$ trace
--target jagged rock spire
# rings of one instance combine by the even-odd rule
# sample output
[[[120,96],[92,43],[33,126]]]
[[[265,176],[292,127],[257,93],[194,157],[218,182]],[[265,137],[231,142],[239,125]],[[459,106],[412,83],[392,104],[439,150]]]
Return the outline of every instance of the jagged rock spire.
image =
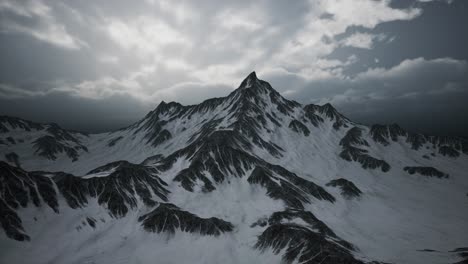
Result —
[[[257,72],[253,71],[243,80],[239,88],[247,88],[256,87],[256,85],[259,80],[257,77],[256,73]]]
[[[254,71],[252,71],[247,77],[248,80],[249,78],[252,79],[257,79],[256,72]]]

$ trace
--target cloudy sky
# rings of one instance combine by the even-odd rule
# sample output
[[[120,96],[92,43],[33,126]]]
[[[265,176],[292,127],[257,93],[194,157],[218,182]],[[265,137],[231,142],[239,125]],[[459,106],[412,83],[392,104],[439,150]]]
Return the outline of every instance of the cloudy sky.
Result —
[[[0,0],[0,114],[11,115],[42,122],[55,122],[67,128],[89,131],[101,131],[125,126],[141,118],[162,100],[193,104],[208,98],[223,96],[237,87],[245,76],[254,70],[260,78],[268,81],[286,97],[304,103],[331,103],[350,118],[363,123],[398,123],[408,129],[434,134],[468,136],[468,64],[468,0],[285,0],[233,1],[205,0],[182,1],[160,0],[133,1],[113,0],[76,1]]]

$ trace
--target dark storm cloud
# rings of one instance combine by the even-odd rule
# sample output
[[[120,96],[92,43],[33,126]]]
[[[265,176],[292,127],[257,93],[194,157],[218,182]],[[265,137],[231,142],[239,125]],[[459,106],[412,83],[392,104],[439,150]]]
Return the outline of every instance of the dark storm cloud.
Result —
[[[371,30],[353,27],[348,28],[347,32],[338,37],[345,38],[357,32],[364,32],[371,35],[383,35],[387,37],[382,41],[375,41],[374,46],[370,49],[362,49],[350,47],[346,47],[338,48],[327,57],[333,59],[345,59],[351,54],[355,54],[361,62],[352,66],[344,70],[346,74],[355,74],[365,70],[370,67],[392,67],[399,64],[402,60],[423,57],[427,59],[433,59],[445,57],[449,57],[460,60],[468,60],[468,40],[468,36],[466,27],[462,26],[468,24],[468,2],[464,1],[454,1],[449,4],[445,1],[434,1],[426,3],[406,1],[401,1],[403,6],[417,6],[423,8],[424,12],[417,18],[410,22],[398,21],[380,24]]]
[[[226,95],[253,69],[284,95],[305,103],[330,101],[351,117],[363,122],[398,122],[412,128],[435,133],[468,134],[467,124],[462,115],[467,84],[467,36],[462,25],[466,24],[466,3],[462,1],[339,0],[293,1],[217,1],[211,0],[189,1],[150,0],[129,2],[100,0],[89,2],[78,1],[0,0],[0,112],[40,121],[53,121],[74,129],[98,131],[124,126],[140,118],[162,100],[193,104],[208,98]]]
[[[334,79],[312,80],[306,80],[297,76],[287,76],[283,78],[273,79],[274,84],[286,78],[288,83],[303,89],[292,92],[289,96],[303,102],[305,98],[311,98],[311,103],[323,103],[330,102],[352,119],[368,124],[377,123],[398,123],[410,130],[421,132],[429,132],[437,134],[450,134],[462,136],[468,128],[465,118],[468,108],[466,101],[468,97],[468,66],[467,62],[446,58],[427,60],[420,58],[406,61],[392,68],[374,68],[359,74],[352,79],[342,80]]]
[[[48,123],[53,122],[74,130],[92,132],[100,132],[126,127],[145,115],[152,107],[142,105],[140,101],[124,96],[112,96],[105,99],[98,100],[81,98],[72,96],[66,93],[55,92],[45,96],[23,97],[14,100],[4,99],[0,99],[0,112],[4,115],[19,116],[25,119]]]

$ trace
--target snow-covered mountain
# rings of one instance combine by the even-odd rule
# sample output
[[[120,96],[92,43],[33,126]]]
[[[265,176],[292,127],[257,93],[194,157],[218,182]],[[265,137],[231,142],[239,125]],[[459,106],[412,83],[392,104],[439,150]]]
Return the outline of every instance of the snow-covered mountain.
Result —
[[[285,99],[266,82],[259,79],[253,72],[227,97],[209,99],[197,105],[185,106],[174,102],[161,104],[138,122],[121,130],[99,134],[87,134],[63,129],[55,124],[40,124],[12,117],[0,117],[0,192],[0,263],[282,263],[441,263],[466,263],[468,252],[468,141],[459,138],[429,136],[406,131],[397,125],[380,125],[366,126],[351,121],[330,105],[304,105]]]

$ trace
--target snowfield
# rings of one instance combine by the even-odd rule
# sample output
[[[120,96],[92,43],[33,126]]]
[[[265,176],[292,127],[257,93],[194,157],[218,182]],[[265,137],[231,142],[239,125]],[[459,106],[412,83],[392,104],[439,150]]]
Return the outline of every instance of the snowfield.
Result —
[[[459,138],[426,136],[406,131],[396,125],[381,125],[367,126],[355,123],[336,111],[331,105],[304,105],[285,99],[268,84],[252,73],[228,96],[208,100],[198,105],[187,106],[163,102],[140,121],[121,130],[98,134],[88,134],[65,130],[53,124],[40,124],[12,117],[0,117],[0,255],[0,263],[304,263],[466,263],[468,251],[468,141]]]

